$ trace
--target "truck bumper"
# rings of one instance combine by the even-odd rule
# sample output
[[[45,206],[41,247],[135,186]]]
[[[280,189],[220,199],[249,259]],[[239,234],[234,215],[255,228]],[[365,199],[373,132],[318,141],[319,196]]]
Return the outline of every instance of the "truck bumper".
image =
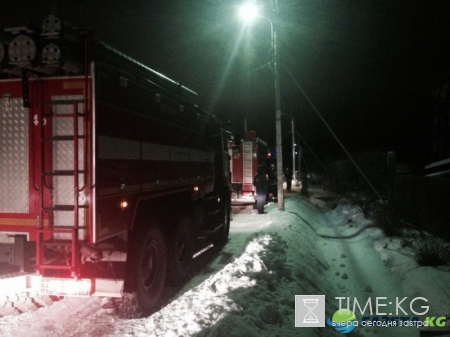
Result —
[[[0,279],[0,296],[9,296],[12,294],[27,292],[33,292],[50,295],[59,296],[82,297],[92,296],[109,297],[123,297],[123,290],[124,280],[102,279],[101,278],[87,279],[86,278],[77,280],[69,278],[62,278],[46,277],[30,274],[7,277]]]

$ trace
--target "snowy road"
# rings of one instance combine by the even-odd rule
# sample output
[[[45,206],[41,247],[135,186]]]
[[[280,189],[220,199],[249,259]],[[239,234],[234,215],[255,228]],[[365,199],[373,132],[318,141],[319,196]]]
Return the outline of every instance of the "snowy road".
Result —
[[[340,205],[333,210],[319,210],[312,198],[308,199],[296,193],[289,193],[285,199],[285,212],[279,212],[275,203],[266,206],[266,214],[258,215],[248,208],[233,216],[229,242],[222,251],[211,250],[196,258],[193,278],[181,288],[166,288],[164,296],[167,300],[161,310],[146,318],[132,319],[120,319],[111,301],[103,298],[66,298],[46,308],[16,316],[0,318],[0,336],[10,337],[73,336],[162,336],[168,337],[187,336],[340,336],[332,327],[304,328],[295,328],[295,295],[326,295],[326,317],[332,316],[338,308],[338,297],[356,299],[363,304],[370,298],[374,304],[377,296],[389,299],[421,296],[428,299],[430,310],[427,315],[441,316],[450,312],[450,301],[444,290],[450,283],[449,270],[418,267],[409,259],[390,250],[383,249],[389,241],[378,229],[370,227],[357,210],[347,205]],[[402,328],[357,326],[350,336],[419,336],[419,329],[412,327]],[[396,309],[388,303],[381,308],[388,314]],[[429,287],[433,280],[439,286]]]

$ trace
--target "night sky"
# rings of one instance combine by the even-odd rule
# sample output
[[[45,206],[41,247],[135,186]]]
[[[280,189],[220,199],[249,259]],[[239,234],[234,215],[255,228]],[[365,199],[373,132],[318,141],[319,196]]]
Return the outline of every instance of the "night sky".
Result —
[[[432,88],[441,84],[450,72],[450,0],[278,0],[279,16],[274,16],[269,10],[265,15],[271,19],[277,32],[280,56],[281,98],[282,113],[294,117],[297,131],[322,161],[341,158],[345,155],[297,86],[295,81],[301,86],[311,101],[349,151],[396,151],[399,160],[421,167],[428,163],[432,109],[431,100]],[[22,25],[26,22],[40,26],[45,16],[52,14],[78,28],[91,28],[95,37],[139,61],[192,89],[199,94],[201,106],[224,121],[230,120],[236,131],[243,131],[246,120],[247,129],[256,131],[259,137],[271,145],[275,145],[274,81],[270,60],[270,27],[268,21],[262,19],[245,28],[236,13],[241,1],[211,0],[129,0],[18,0],[0,2],[0,23],[5,27]],[[283,117],[283,145],[287,165],[290,165],[291,138],[289,117]],[[312,164],[314,160],[305,148],[305,159]],[[260,4],[268,4],[270,0],[261,0]]]

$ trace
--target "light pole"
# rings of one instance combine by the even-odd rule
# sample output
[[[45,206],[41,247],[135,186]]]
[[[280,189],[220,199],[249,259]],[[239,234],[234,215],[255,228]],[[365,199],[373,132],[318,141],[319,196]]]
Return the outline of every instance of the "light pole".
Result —
[[[298,148],[298,166],[299,176],[298,174],[300,182],[298,182],[299,184],[302,180],[302,176],[301,165],[302,162],[301,159],[302,153],[302,149],[299,143]]]
[[[291,120],[291,124],[292,142],[292,173],[295,181],[295,178],[295,138],[295,126],[294,119],[292,116],[282,113],[282,115],[283,115],[290,118]]]
[[[296,186],[300,186],[300,184],[302,180],[301,162],[301,155],[302,149],[299,143],[298,145],[298,152],[296,152],[296,153],[298,160],[298,175],[297,173],[298,178],[296,184]]]
[[[291,129],[292,135],[292,167],[294,178],[294,180],[298,180],[295,177],[296,177],[295,172],[295,138],[294,123],[294,119],[293,117],[291,121],[291,125],[292,131]]]
[[[281,105],[280,82],[278,66],[279,60],[279,56],[277,48],[277,36],[272,21],[266,17],[259,15],[258,9],[254,4],[250,3],[243,6],[240,11],[241,17],[248,21],[248,22],[257,18],[264,18],[269,22],[271,29],[271,40],[273,55],[273,64],[275,81],[274,85],[275,89],[275,112],[276,134],[277,169],[277,190],[278,210],[284,211],[283,177],[282,139],[281,118]]]

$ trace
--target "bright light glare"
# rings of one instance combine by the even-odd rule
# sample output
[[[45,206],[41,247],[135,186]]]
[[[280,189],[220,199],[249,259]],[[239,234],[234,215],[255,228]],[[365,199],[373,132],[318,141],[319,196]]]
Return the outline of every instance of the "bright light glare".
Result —
[[[241,7],[239,12],[241,17],[244,21],[249,22],[253,21],[258,15],[258,9],[256,5],[252,3],[247,3],[249,4],[246,4]]]
[[[51,294],[60,295],[85,296],[89,295],[91,287],[91,283],[89,279],[81,279],[77,281],[70,279],[43,279],[41,283],[45,286],[40,288],[46,293]]]

